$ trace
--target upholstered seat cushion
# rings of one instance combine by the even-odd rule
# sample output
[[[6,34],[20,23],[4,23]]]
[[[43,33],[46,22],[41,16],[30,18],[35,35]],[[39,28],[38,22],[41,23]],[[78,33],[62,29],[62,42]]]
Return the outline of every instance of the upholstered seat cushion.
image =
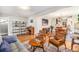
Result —
[[[61,39],[59,40],[54,39],[50,39],[50,43],[56,46],[56,47],[61,46],[64,42],[65,41]]]
[[[4,40],[3,41],[0,46],[0,52],[11,52],[12,51],[10,46],[9,43]]]
[[[10,44],[11,43],[13,43],[17,41],[17,37],[15,36],[6,36],[2,38],[2,39],[6,41]]]

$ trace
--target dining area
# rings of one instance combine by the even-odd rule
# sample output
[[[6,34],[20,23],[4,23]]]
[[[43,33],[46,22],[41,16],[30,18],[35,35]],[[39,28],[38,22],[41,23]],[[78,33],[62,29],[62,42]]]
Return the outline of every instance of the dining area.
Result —
[[[26,38],[25,39],[27,39],[26,41],[28,42],[25,45],[27,44],[28,46],[31,46],[28,49],[31,50],[31,52],[35,52],[36,50],[42,50],[42,52],[49,52],[49,51],[47,51],[49,49],[49,50],[54,50],[51,48],[49,49],[49,47],[56,47],[54,48],[56,50],[52,52],[55,52],[56,51],[56,52],[60,52],[61,51],[60,48],[62,45],[64,49],[63,50],[65,51],[68,48],[66,47],[66,35],[67,35],[67,28],[65,27],[58,26],[55,28],[55,31],[53,31],[53,29],[51,29],[51,27],[48,28],[42,28],[42,30],[40,30],[38,34],[34,34],[32,33],[32,34],[27,34]],[[34,28],[31,28],[31,30],[34,30]],[[51,32],[50,30],[52,30]],[[24,41],[25,42],[25,40]],[[34,31],[33,31],[34,32]],[[18,36],[19,37],[19,36]],[[28,36],[28,37],[27,37]],[[20,38],[19,38],[20,39]],[[71,50],[70,50],[71,51]],[[39,51],[38,51],[39,52]]]
[[[26,41],[28,42],[24,44],[29,51],[32,52],[37,52],[35,51],[40,52],[78,52],[79,51],[79,47],[77,43],[76,46],[73,42],[77,37],[78,40],[78,34],[76,35],[74,31],[71,29],[74,29],[73,25],[72,27],[73,24],[71,19],[71,23],[70,21],[67,21],[63,23],[59,20],[61,20],[59,17],[56,21],[56,25],[53,27],[54,26],[44,27],[45,28],[41,27],[41,28],[37,34],[35,32],[35,27],[33,26],[29,26],[30,28],[31,29],[27,28],[28,32],[27,30],[26,33],[24,40],[25,38],[24,43]],[[20,37],[19,40],[21,40]],[[78,41],[76,41],[77,42],[78,44]]]

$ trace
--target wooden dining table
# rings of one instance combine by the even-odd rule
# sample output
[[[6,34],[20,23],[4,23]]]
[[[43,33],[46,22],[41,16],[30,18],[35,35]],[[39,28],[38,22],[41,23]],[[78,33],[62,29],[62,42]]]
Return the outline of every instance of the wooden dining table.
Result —
[[[42,47],[44,49],[45,48],[44,44],[47,43],[49,44],[50,37],[53,37],[54,36],[54,32],[50,33],[52,32],[50,32],[46,34],[41,34],[40,36],[40,34],[32,36],[31,38],[30,36],[29,43],[32,47]]]

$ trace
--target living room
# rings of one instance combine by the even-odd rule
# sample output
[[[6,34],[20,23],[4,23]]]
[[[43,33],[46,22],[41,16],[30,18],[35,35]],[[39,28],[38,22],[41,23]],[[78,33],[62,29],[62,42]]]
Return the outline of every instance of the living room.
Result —
[[[79,35],[78,37],[79,31],[78,33],[79,29],[79,26],[78,28],[79,22],[79,7],[67,6],[11,6],[13,7],[9,6],[0,6],[0,52],[72,52],[76,51],[77,52],[79,51],[79,47],[78,42],[79,44]]]

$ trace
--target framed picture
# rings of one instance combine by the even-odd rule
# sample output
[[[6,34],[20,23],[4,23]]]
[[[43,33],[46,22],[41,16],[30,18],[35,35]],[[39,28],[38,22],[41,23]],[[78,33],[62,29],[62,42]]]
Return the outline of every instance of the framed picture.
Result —
[[[42,19],[42,25],[44,26],[48,25],[48,19]]]

